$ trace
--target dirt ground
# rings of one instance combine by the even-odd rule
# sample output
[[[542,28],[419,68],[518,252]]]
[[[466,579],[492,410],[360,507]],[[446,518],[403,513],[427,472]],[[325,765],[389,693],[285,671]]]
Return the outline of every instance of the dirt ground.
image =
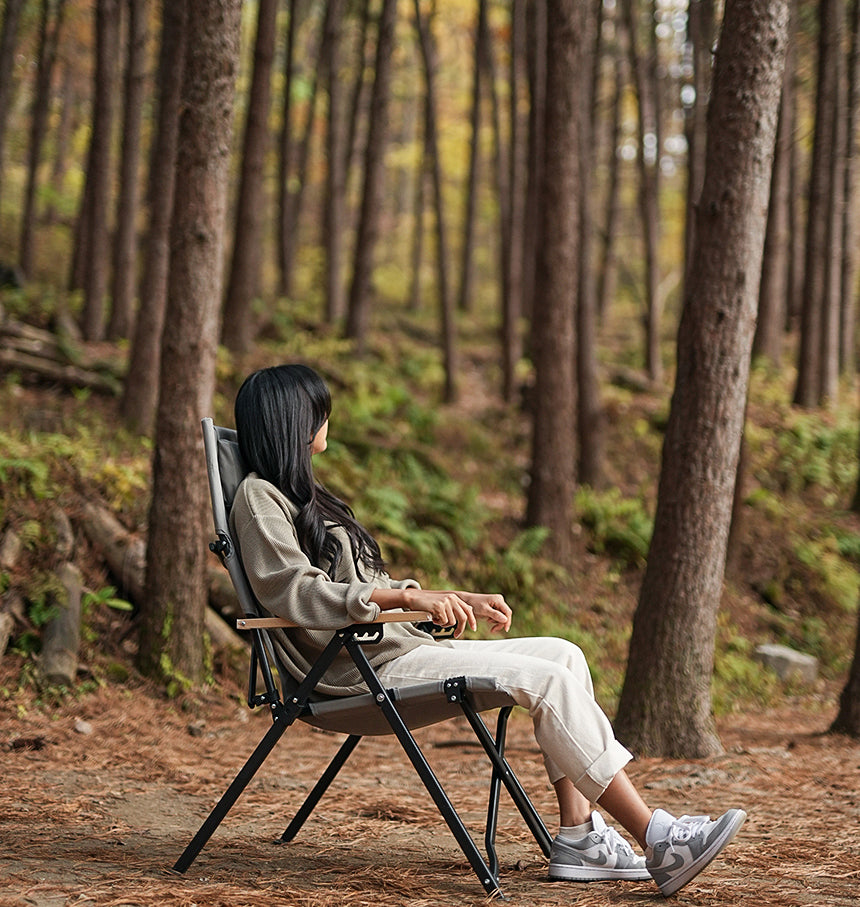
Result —
[[[69,905],[151,905],[256,907],[260,905],[466,905],[486,902],[483,891],[392,738],[365,738],[295,842],[274,844],[339,738],[298,725],[291,728],[189,871],[180,877],[170,867],[268,726],[269,718],[215,692],[189,702],[167,701],[148,690],[104,689],[53,707],[28,708],[14,697],[0,705],[0,746],[5,782],[0,790],[0,905],[62,907]],[[746,808],[750,816],[737,839],[712,866],[671,900],[685,905],[860,905],[860,743],[823,734],[833,714],[788,706],[780,713],[735,715],[720,728],[726,754],[704,761],[639,760],[630,769],[649,802],[679,812],[715,814],[734,804]],[[652,883],[550,883],[545,861],[508,800],[503,799],[498,840],[503,891],[518,904],[638,905],[663,902]],[[452,722],[417,733],[430,761],[478,841],[485,810],[487,769],[465,723]],[[555,823],[553,803],[526,715],[514,715],[509,732],[509,759],[552,830]]]

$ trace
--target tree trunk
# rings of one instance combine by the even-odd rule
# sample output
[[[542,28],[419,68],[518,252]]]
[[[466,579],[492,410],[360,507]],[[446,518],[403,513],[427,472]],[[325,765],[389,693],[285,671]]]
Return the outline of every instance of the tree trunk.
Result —
[[[486,43],[489,37],[486,21],[486,0],[478,0],[477,19],[475,30],[471,99],[470,128],[471,142],[466,189],[466,201],[464,217],[459,289],[457,306],[460,311],[469,311],[472,307],[472,299],[474,279],[474,257],[476,212],[480,182],[481,136],[481,93],[482,73],[486,67]]]
[[[629,45],[629,50],[638,107],[638,138],[639,202],[645,253],[646,341],[646,368],[651,381],[658,382],[662,377],[662,363],[660,353],[661,308],[659,285],[659,161],[660,149],[656,83],[654,77],[656,62],[653,44],[655,24],[651,15],[648,24],[649,48],[647,57],[640,46],[639,33],[639,9],[637,0],[623,0]]]
[[[857,228],[857,190],[858,146],[857,131],[860,124],[860,0],[852,0],[850,16],[850,48],[848,58],[848,68],[843,201],[841,295],[842,302],[840,367],[843,374],[853,375],[856,367],[855,342],[856,318],[857,254],[855,239]]]
[[[833,99],[836,89],[833,55],[838,51],[838,36],[832,31],[836,9],[841,0],[821,0],[820,11],[818,64],[814,134],[809,192],[798,367],[794,398],[795,404],[809,408],[818,406],[822,398],[822,335],[827,295],[827,273],[830,188],[832,181],[831,146],[833,138]]]
[[[294,165],[294,169],[285,171],[286,184],[282,198],[283,205],[280,211],[279,232],[281,247],[281,294],[290,297],[293,291],[294,262],[299,243],[299,225],[305,188],[311,141],[314,125],[319,72],[327,70],[327,31],[323,25],[316,53],[317,59],[311,73],[306,106],[307,112],[301,139],[297,145],[290,143],[290,158],[285,165]],[[307,56],[314,57],[312,50]]]
[[[325,234],[324,241],[326,253],[326,319],[329,324],[340,322],[345,315],[346,305],[344,278],[344,265],[347,201],[347,145],[345,96],[341,73],[341,37],[344,8],[343,0],[329,0],[326,15],[326,24],[328,49],[327,70],[328,95],[327,170],[325,194]]]
[[[547,0],[537,0],[527,6],[529,31],[528,52],[530,96],[528,138],[528,171],[524,217],[524,230],[522,314],[527,320],[532,317],[536,288],[536,270],[540,236],[539,232],[541,221],[539,210],[540,194],[543,180],[542,171],[544,156],[546,93]]]
[[[0,199],[2,199],[5,150],[5,138],[8,119],[12,104],[12,76],[20,15],[23,5],[23,0],[6,0],[2,26],[0,30]]]
[[[397,15],[396,0],[383,0],[379,21],[375,69],[367,143],[364,165],[364,177],[361,206],[355,247],[352,282],[350,288],[345,336],[354,341],[358,355],[364,355],[370,316],[372,272],[379,229],[379,218],[383,195],[383,186],[388,130],[388,115],[394,35]]]
[[[189,5],[188,40],[183,75],[174,208],[171,229],[171,262],[161,367],[147,555],[146,590],[141,611],[139,665],[144,672],[175,683],[194,682],[202,678],[204,663],[205,568],[208,553],[203,542],[207,517],[207,481],[200,449],[199,426],[201,417],[211,411],[218,340],[218,312],[222,291],[221,268],[225,225],[235,79],[239,64],[241,0],[197,0]]]
[[[692,85],[695,97],[685,110],[685,133],[687,144],[688,173],[686,205],[685,240],[685,274],[687,273],[693,247],[696,206],[700,197],[703,183],[707,132],[706,118],[712,74],[711,58],[715,27],[714,0],[690,0],[688,11],[688,37],[692,52]]]
[[[232,352],[243,353],[249,350],[255,338],[256,328],[254,320],[253,303],[260,293],[260,271],[264,221],[264,185],[266,157],[268,153],[272,66],[274,58],[278,0],[259,0],[253,71],[248,104],[241,162],[240,180],[235,223],[233,253],[224,308],[222,341]]]
[[[435,48],[431,32],[431,23],[423,21],[419,0],[413,0],[419,43],[424,64],[425,86],[425,150],[431,174],[434,199],[436,234],[437,289],[440,308],[441,342],[445,373],[444,400],[447,404],[457,400],[457,363],[454,314],[450,289],[449,270],[449,257],[444,207],[441,163],[438,146],[437,127],[437,108],[434,76],[436,67]]]
[[[830,25],[834,33],[831,64],[834,69],[833,82],[834,90],[828,101],[832,108],[831,133],[829,141],[829,175],[826,236],[825,293],[822,315],[820,368],[821,403],[835,404],[839,391],[840,326],[842,309],[841,286],[843,250],[842,243],[845,159],[845,123],[846,105],[845,74],[846,70],[842,44],[845,24],[844,2],[836,2],[833,8],[833,18]]]
[[[142,116],[147,85],[147,46],[149,0],[127,0],[125,6],[128,11],[128,46],[126,64],[119,191],[114,242],[111,315],[107,331],[109,339],[127,338],[131,335],[135,314],[135,293],[137,285],[137,252],[138,244],[137,225],[139,217],[139,176],[141,153]]]
[[[853,659],[847,682],[840,695],[838,713],[830,728],[830,733],[844,733],[856,738],[860,738],[860,623],[858,628]]]
[[[600,321],[604,319],[614,298],[617,281],[617,268],[616,251],[618,243],[618,227],[621,210],[620,201],[621,177],[621,156],[619,152],[622,133],[622,109],[625,81],[625,62],[623,52],[616,47],[614,63],[614,87],[611,104],[611,126],[608,147],[608,186],[605,206],[606,210],[601,249],[601,257],[598,273],[597,304]]]
[[[711,715],[710,692],[716,626],[745,408],[778,109],[788,29],[788,0],[727,0],[717,55],[709,113],[705,180],[697,217],[695,247],[678,335],[678,370],[664,445],[653,538],[632,631],[628,664],[616,721],[618,737],[639,754],[686,758],[703,757],[720,751]]]
[[[423,281],[422,274],[424,257],[425,233],[424,213],[425,209],[427,175],[426,146],[423,144],[416,170],[415,189],[413,201],[413,232],[411,240],[411,271],[410,306],[411,311],[418,312],[421,307]]]
[[[580,197],[579,281],[577,310],[576,353],[577,376],[578,476],[580,483],[598,488],[604,484],[605,440],[604,417],[600,394],[597,353],[597,327],[596,282],[593,265],[594,201],[592,189],[595,157],[596,113],[598,98],[598,69],[601,52],[601,4],[589,11],[584,39],[591,57],[583,71],[591,77],[580,81],[583,107],[579,154],[581,192]]]
[[[792,135],[791,97],[786,88],[794,73],[786,65],[781,97],[763,259],[763,265],[759,296],[759,313],[753,345],[753,356],[766,358],[774,366],[780,365],[787,318],[787,303],[789,292],[791,237],[789,215],[790,172]]]
[[[94,101],[91,138],[87,167],[85,200],[83,289],[84,297],[81,326],[85,339],[92,341],[102,339],[105,329],[104,316],[110,266],[110,242],[108,216],[111,193],[111,147],[116,105],[119,63],[121,9],[119,0],[96,0],[96,61],[94,83]]]
[[[545,145],[541,199],[541,243],[538,254],[537,286],[532,323],[532,341],[535,381],[532,462],[527,511],[527,525],[549,528],[548,553],[561,564],[569,564],[573,548],[572,515],[576,461],[572,446],[576,436],[575,397],[575,347],[574,326],[578,265],[580,172],[578,154],[580,148],[581,108],[579,81],[585,68],[585,7],[576,0],[547,0],[547,61]]]
[[[511,11],[510,92],[509,114],[510,122],[510,139],[507,216],[508,222],[506,233],[509,248],[505,257],[507,271],[504,282],[502,322],[503,396],[507,402],[514,402],[517,390],[517,366],[522,355],[520,327],[522,308],[524,237],[524,219],[527,185],[527,163],[528,151],[527,120],[521,112],[524,90],[527,86],[526,42],[527,38],[527,12],[524,0],[513,0]]]
[[[163,0],[161,43],[158,68],[158,106],[156,128],[150,155],[148,189],[149,222],[144,249],[140,288],[140,302],[121,407],[123,418],[128,428],[147,434],[153,430],[157,405],[162,333],[166,304],[170,248],[169,238],[176,172],[176,151],[188,8],[186,0]]]
[[[48,122],[51,97],[51,84],[57,56],[58,43],[64,15],[65,0],[58,0],[53,4],[48,0],[42,1],[36,84],[31,115],[30,142],[28,156],[27,179],[24,198],[19,255],[19,264],[25,275],[31,275],[33,270],[33,239],[36,217],[36,188],[43,144]]]

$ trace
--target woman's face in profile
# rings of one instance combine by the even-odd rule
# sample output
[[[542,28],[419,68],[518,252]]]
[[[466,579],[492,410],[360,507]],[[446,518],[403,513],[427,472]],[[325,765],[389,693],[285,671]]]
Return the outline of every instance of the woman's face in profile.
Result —
[[[329,423],[328,418],[320,428],[311,441],[311,456],[324,451],[327,446],[327,438]]]

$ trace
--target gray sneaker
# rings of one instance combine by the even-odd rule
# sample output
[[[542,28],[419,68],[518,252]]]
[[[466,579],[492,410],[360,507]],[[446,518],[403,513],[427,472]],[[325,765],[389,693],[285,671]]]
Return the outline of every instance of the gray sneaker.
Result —
[[[549,879],[556,880],[591,881],[622,880],[646,880],[651,878],[643,857],[635,854],[628,842],[612,827],[607,826],[600,814],[595,811],[592,815],[593,830],[579,841],[569,842],[556,837],[553,841],[549,868]]]
[[[646,863],[648,870],[664,896],[672,895],[696,876],[719,854],[734,837],[747,817],[742,809],[732,809],[714,821],[707,816],[683,816],[677,819],[660,808],[654,812],[646,834],[648,845],[646,852]]]

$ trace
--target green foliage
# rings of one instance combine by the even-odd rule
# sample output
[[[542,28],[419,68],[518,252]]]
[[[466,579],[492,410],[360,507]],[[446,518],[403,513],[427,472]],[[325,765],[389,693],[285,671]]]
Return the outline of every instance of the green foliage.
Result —
[[[576,493],[576,511],[581,522],[591,533],[591,547],[594,552],[600,554],[605,553],[629,566],[641,566],[645,564],[653,528],[653,520],[646,512],[644,502],[640,499],[625,499],[616,487],[601,493],[587,486],[583,486]]]
[[[763,487],[796,494],[814,488],[824,492],[823,503],[829,507],[849,498],[857,479],[857,457],[858,441],[856,415],[845,413],[833,422],[823,419],[819,413],[793,412],[786,417],[786,424],[773,440],[766,440],[771,452],[756,471],[756,477]]]
[[[82,598],[82,607],[85,613],[89,612],[92,609],[100,607],[106,607],[123,612],[129,612],[133,611],[133,607],[131,603],[124,599],[117,596],[117,591],[115,587],[111,586],[106,586],[94,592],[92,591],[85,592]]]

